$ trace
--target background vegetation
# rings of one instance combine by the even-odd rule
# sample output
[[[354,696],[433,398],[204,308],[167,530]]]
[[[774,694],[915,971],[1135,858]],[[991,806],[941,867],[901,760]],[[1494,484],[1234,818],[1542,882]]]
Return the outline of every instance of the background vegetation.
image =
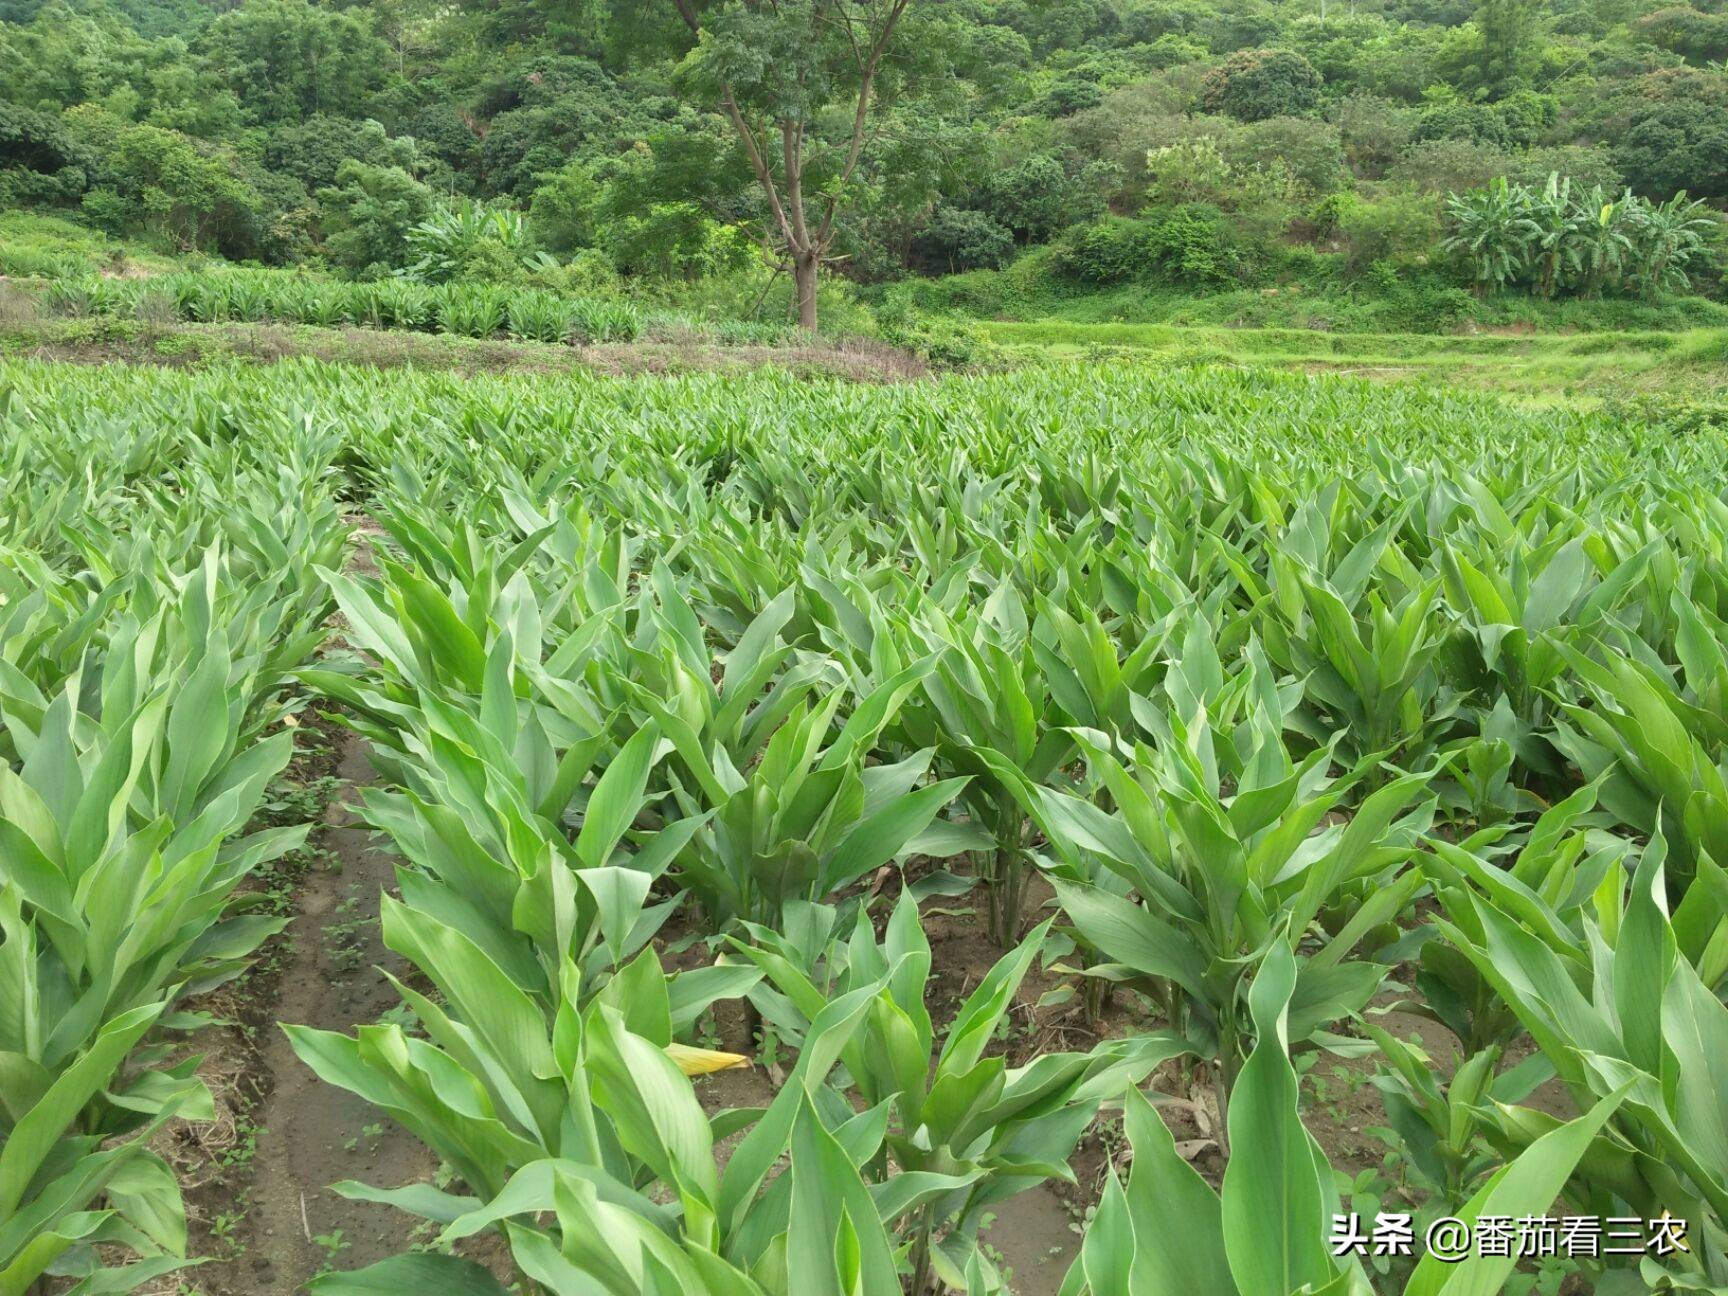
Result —
[[[50,212],[163,253],[326,268],[344,277],[527,283],[565,297],[630,294],[731,316],[792,313],[798,267],[820,261],[842,298],[863,296],[894,330],[929,312],[1163,321],[1219,297],[1218,321],[1427,330],[1535,319],[1583,322],[1541,302],[1606,299],[1617,326],[1662,327],[1675,299],[1724,291],[1720,209],[1728,199],[1728,14],[1710,0],[1691,6],[1632,0],[1072,0],[864,5],[849,38],[884,36],[868,82],[867,125],[858,132],[859,51],[813,38],[854,9],[806,0],[765,18],[750,6],[476,0],[453,7],[412,0],[346,5],[293,0],[6,0],[0,7],[0,206]],[[14,234],[0,234],[0,273],[53,271]]]

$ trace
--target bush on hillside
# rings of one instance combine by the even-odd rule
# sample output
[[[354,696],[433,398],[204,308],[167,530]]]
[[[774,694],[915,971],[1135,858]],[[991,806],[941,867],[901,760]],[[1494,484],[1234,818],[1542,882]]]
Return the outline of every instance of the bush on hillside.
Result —
[[[1323,81],[1319,72],[1299,53],[1282,49],[1245,49],[1236,51],[1208,73],[1202,85],[1200,105],[1204,111],[1229,115],[1247,123],[1278,116],[1297,116],[1312,111],[1318,104]]]

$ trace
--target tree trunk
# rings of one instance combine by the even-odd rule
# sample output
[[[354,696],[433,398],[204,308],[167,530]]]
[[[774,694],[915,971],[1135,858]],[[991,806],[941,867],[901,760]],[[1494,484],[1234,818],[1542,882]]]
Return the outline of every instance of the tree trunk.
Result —
[[[818,257],[813,251],[795,250],[793,254],[793,270],[800,327],[812,333],[816,332],[818,324],[817,286],[818,282]]]
[[[819,265],[833,239],[840,192],[848,185],[864,154],[875,79],[896,27],[910,0],[889,0],[878,29],[861,39],[843,5],[815,6],[817,23],[838,21],[850,40],[859,80],[850,139],[834,185],[824,200],[819,221],[807,222],[802,186],[808,118],[795,113],[752,123],[727,80],[720,80],[719,106],[736,131],[775,220],[770,230],[779,234],[791,258],[801,327],[814,334],[818,326],[817,288]],[[674,6],[698,42],[705,30],[694,0],[673,0]],[[782,170],[777,182],[766,151],[773,120],[777,120],[782,146]],[[797,72],[798,90],[805,90],[805,72]]]

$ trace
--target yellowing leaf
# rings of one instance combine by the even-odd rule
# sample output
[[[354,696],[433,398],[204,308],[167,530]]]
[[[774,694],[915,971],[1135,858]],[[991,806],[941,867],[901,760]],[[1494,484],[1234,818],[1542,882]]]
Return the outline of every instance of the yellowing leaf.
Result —
[[[665,1052],[686,1076],[697,1076],[725,1070],[748,1068],[751,1060],[746,1056],[723,1051],[695,1048],[674,1042],[665,1047]]]

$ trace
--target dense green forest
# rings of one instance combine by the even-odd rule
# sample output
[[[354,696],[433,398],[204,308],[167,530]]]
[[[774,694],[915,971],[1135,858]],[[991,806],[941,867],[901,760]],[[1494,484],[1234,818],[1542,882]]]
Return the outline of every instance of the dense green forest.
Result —
[[[646,0],[386,0],[350,5],[292,0],[0,0],[0,206],[59,212],[126,240],[272,265],[321,264],[342,276],[529,281],[556,292],[602,294],[627,284],[761,284],[765,271],[853,286],[878,302],[1004,315],[1019,297],[1091,295],[1134,284],[1193,294],[1333,290],[1402,303],[1401,319],[1418,328],[1467,314],[1480,295],[1640,299],[1723,292],[1720,210],[1728,200],[1728,8],[1626,0],[896,0],[709,4]]]

